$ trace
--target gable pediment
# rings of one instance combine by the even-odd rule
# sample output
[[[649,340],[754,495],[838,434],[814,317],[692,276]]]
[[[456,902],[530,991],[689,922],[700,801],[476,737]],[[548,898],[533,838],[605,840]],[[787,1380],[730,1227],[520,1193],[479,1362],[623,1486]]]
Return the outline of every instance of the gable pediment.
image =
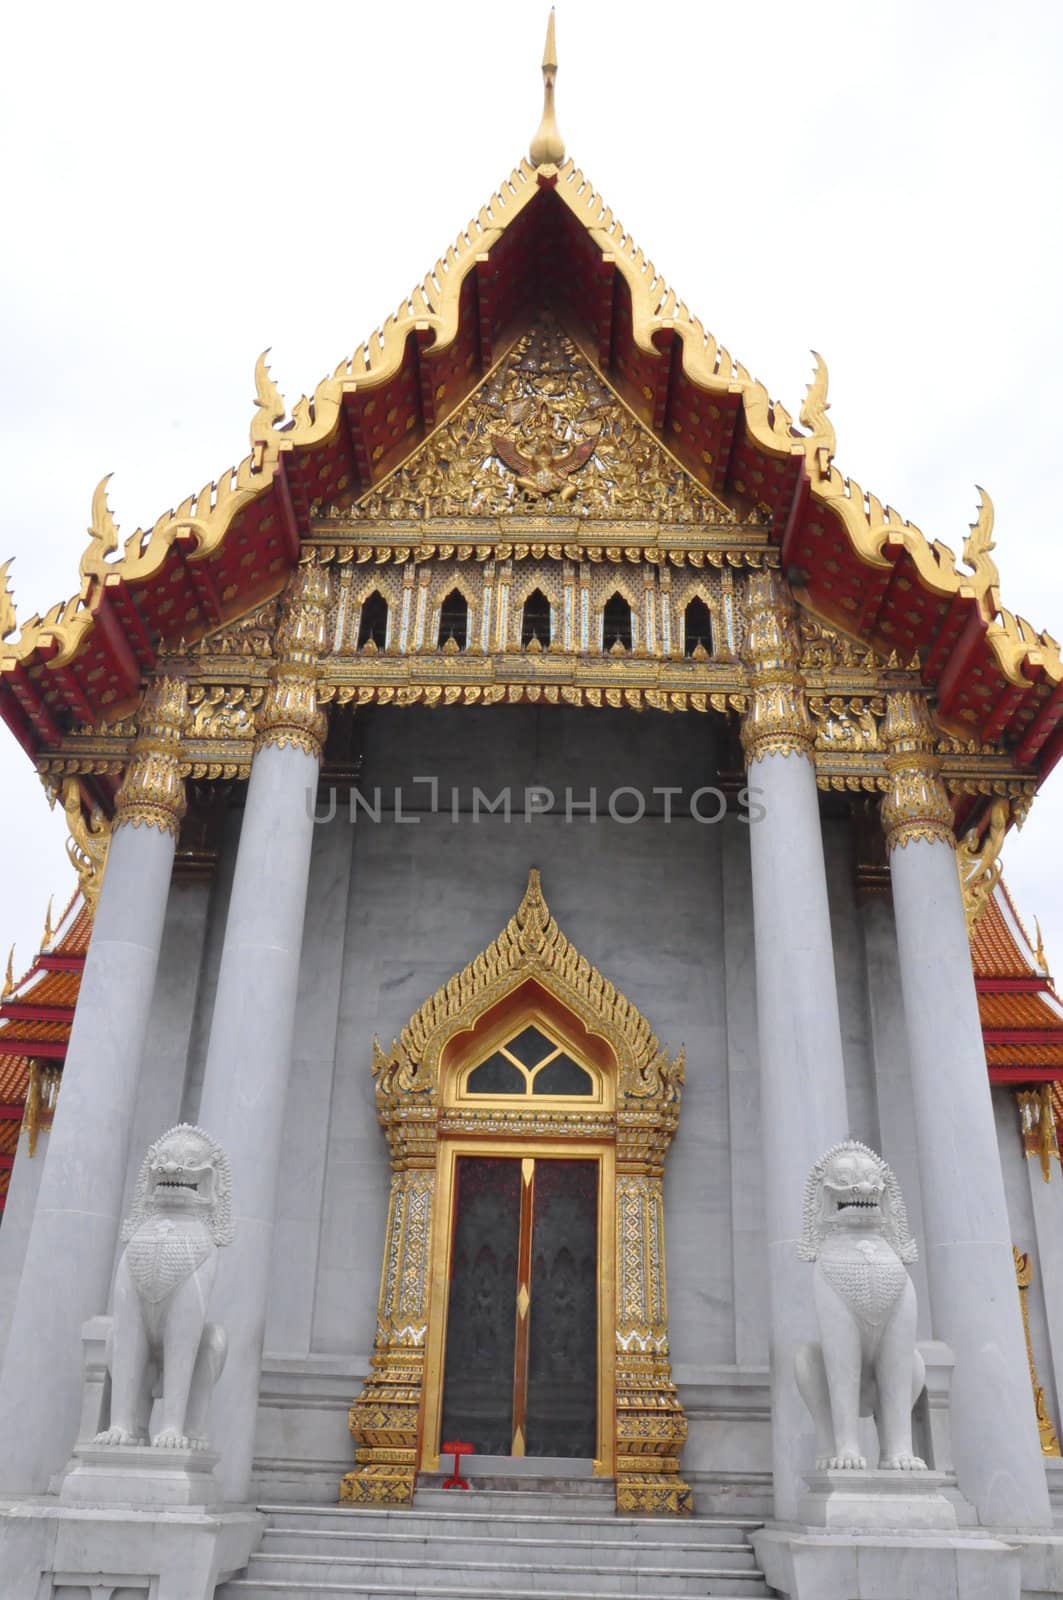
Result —
[[[349,506],[317,504],[311,511],[334,527],[349,524],[353,533],[379,523],[422,524],[426,538],[439,536],[439,523],[483,521],[512,518],[506,537],[519,538],[520,526],[555,519],[569,537],[573,524],[656,523],[697,528],[729,528],[746,519],[695,480],[617,395],[551,313],[541,313],[477,389],[383,482]],[[753,522],[767,520],[754,512]]]

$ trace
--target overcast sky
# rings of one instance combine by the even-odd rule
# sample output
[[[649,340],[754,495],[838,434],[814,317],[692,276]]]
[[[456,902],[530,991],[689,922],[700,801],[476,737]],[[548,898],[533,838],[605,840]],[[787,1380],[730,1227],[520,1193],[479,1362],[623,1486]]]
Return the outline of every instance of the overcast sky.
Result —
[[[74,593],[94,484],[112,470],[111,503],[124,538],[246,453],[256,354],[271,344],[273,374],[291,404],[355,347],[397,304],[520,159],[539,120],[543,3],[382,4],[185,1],[177,8],[61,2],[8,12],[0,121],[4,160],[0,291],[3,500],[0,562],[9,554],[22,617]],[[959,552],[982,482],[993,496],[1004,604],[1057,635],[1063,634],[1063,490],[1057,396],[1061,368],[1063,7],[1050,1],[808,4],[762,0],[737,6],[561,0],[558,114],[568,149],[659,269],[716,336],[796,414],[816,347],[827,358],[839,467]],[[17,968],[36,950],[47,900],[72,890],[61,816],[50,814],[31,765],[6,731],[0,734],[0,942],[17,941]],[[1040,916],[1051,961],[1063,973],[1063,773],[1058,773],[1004,853],[1007,876],[1024,917]]]

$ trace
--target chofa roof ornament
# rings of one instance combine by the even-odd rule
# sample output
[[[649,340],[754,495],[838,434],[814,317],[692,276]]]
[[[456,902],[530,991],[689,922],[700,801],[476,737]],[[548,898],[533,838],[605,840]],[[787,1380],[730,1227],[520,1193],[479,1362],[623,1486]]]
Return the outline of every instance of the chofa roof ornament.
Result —
[[[565,159],[565,146],[557,123],[554,102],[554,96],[557,68],[557,55],[555,31],[555,12],[551,7],[548,23],[542,66],[544,85],[544,104],[540,124],[530,144],[529,153],[532,166],[537,168],[549,164],[560,166]]]

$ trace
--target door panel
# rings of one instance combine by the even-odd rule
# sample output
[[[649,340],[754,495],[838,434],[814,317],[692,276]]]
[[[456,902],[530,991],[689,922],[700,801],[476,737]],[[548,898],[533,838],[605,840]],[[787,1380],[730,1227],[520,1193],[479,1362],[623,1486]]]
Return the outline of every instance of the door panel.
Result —
[[[455,1221],[447,1327],[441,1441],[456,1439],[471,1442],[478,1454],[510,1455],[513,1427],[513,1385],[521,1192],[521,1163],[517,1160],[459,1156],[455,1180]]]
[[[539,1160],[535,1161],[534,1214],[532,1229],[530,1334],[527,1393],[526,1450],[527,1455],[591,1458],[596,1454],[597,1392],[598,1163],[590,1160]]]

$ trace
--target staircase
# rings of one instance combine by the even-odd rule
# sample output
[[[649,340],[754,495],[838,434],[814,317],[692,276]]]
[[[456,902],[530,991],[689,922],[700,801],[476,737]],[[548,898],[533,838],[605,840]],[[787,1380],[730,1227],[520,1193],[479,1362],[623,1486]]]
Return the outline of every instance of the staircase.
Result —
[[[739,1518],[630,1518],[615,1515],[611,1487],[586,1481],[560,1487],[555,1480],[524,1480],[520,1488],[452,1490],[419,1487],[412,1509],[286,1506],[262,1506],[268,1524],[262,1544],[243,1574],[218,1588],[216,1600],[314,1600],[328,1596],[377,1597],[381,1600],[586,1600],[695,1596],[734,1600],[772,1595],[755,1563],[748,1536],[760,1523]]]

